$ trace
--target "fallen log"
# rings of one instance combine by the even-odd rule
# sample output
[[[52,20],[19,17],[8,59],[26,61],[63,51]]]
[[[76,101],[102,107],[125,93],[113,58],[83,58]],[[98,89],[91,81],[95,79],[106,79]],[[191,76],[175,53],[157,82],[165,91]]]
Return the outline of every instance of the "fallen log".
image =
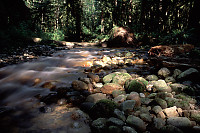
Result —
[[[151,56],[157,56],[157,57],[161,56],[165,56],[172,57],[172,56],[180,54],[190,52],[193,48],[194,50],[194,45],[189,44],[186,44],[182,45],[168,45],[170,46],[165,45],[161,45],[152,47],[148,52]]]

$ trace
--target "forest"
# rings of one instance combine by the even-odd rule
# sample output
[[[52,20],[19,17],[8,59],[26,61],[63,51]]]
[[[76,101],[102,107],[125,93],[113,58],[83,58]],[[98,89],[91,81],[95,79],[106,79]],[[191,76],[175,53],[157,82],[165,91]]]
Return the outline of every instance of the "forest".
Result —
[[[0,127],[0,132],[7,133],[161,133],[186,133],[190,132],[195,133],[200,133],[200,0],[15,0],[11,1],[7,0],[1,0],[0,9]]]
[[[7,44],[14,45],[19,41],[24,39],[26,40],[30,38],[37,37],[44,39],[42,40],[73,41],[88,41],[92,42],[105,40],[109,39],[111,30],[115,27],[128,27],[134,34],[136,39],[140,41],[154,40],[152,45],[168,44],[187,44],[185,43],[199,45],[199,36],[200,30],[199,30],[200,12],[199,6],[200,4],[199,0],[16,0],[11,3],[5,0],[2,0],[0,15],[2,16],[1,21],[1,45],[7,46]]]

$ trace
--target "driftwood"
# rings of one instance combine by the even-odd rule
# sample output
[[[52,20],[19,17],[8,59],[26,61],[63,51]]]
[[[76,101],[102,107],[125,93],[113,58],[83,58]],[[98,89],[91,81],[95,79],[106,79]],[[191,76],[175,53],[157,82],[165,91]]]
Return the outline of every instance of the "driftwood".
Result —
[[[149,54],[153,56],[159,56],[157,57],[162,56],[169,56],[169,57],[183,53],[185,53],[190,52],[193,48],[194,50],[194,45],[189,44],[185,44],[183,45],[168,45],[170,46],[165,45],[161,45],[153,47],[148,51]]]

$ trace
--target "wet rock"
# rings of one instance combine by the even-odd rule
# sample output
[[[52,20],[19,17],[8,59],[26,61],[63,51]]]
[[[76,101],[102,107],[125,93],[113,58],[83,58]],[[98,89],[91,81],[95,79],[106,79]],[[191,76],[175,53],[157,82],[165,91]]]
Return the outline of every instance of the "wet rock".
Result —
[[[127,100],[135,100],[135,106],[138,107],[141,105],[141,102],[139,94],[136,92],[131,92],[131,93],[127,95]]]
[[[172,125],[181,129],[184,129],[191,128],[192,124],[191,126],[191,121],[186,117],[172,117],[167,119],[167,123],[168,125]]]
[[[126,100],[127,96],[122,94],[123,95],[120,95],[114,98],[113,101],[114,101],[119,105]]]
[[[102,60],[104,63],[109,64],[111,63],[111,58],[107,56],[104,56]]]
[[[181,70],[177,69],[175,69],[173,73],[172,77],[176,78],[183,72]]]
[[[51,90],[52,91],[56,89],[56,83],[58,82],[54,81],[48,81],[44,83],[40,86],[43,88],[47,88]]]
[[[88,90],[88,85],[84,82],[76,80],[72,82],[72,85],[73,89],[78,91],[83,90]]]
[[[112,117],[108,119],[107,122],[108,125],[113,125],[121,127],[125,124],[123,121],[117,118],[113,117]]]
[[[163,127],[162,127],[160,131],[160,132],[165,133],[183,133],[183,131],[176,127],[172,125],[167,125]]]
[[[116,126],[109,126],[108,128],[108,132],[111,133],[115,132],[116,133],[122,133],[122,132],[121,128],[120,128]]]
[[[107,128],[106,124],[107,120],[104,118],[99,118],[95,120],[94,120],[91,125],[92,126],[92,130],[97,133],[99,133],[106,132]]]
[[[134,128],[126,126],[123,126],[123,132],[126,133],[137,133]]]
[[[102,83],[97,83],[93,85],[97,88],[99,88],[103,87],[103,84]]]
[[[158,75],[165,78],[169,76],[170,74],[170,70],[167,68],[162,68],[158,71]]]
[[[164,119],[160,118],[154,118],[153,120],[153,124],[155,128],[156,129],[160,129],[164,127],[166,123]]]
[[[61,106],[67,104],[67,100],[65,99],[59,99],[57,102],[57,104]]]
[[[109,83],[105,84],[101,89],[101,92],[107,94],[113,94],[111,93],[115,90],[124,90],[124,88],[118,84],[114,83]]]
[[[55,110],[51,107],[47,106],[44,106],[39,109],[41,111],[39,112],[46,113],[50,113],[54,111]]]
[[[160,98],[155,98],[156,103],[161,106],[162,110],[163,109],[167,108],[167,102],[164,100]]]
[[[172,77],[166,77],[165,79],[166,83],[175,83],[177,81]]]
[[[85,82],[86,84],[90,84],[91,82],[90,83],[90,78],[79,78],[79,80]]]
[[[133,91],[137,92],[141,93],[139,92],[145,92],[143,91],[147,88],[146,87],[141,81],[136,80],[132,80],[130,81],[126,81],[126,84],[129,84],[124,86],[127,86],[127,88],[125,88],[128,93],[129,91],[129,93]]]
[[[81,95],[79,96],[72,96],[69,98],[69,102],[74,103],[72,104],[77,105],[83,102],[84,102],[85,98]]]
[[[77,96],[81,95],[80,94],[80,92],[78,91],[70,91],[72,92],[67,92],[66,95],[66,97]]]
[[[139,130],[143,132],[146,130],[146,126],[143,120],[139,118],[132,115],[129,115],[126,121],[127,123],[128,124]]]
[[[152,122],[152,118],[150,114],[146,113],[142,113],[139,115],[142,120],[146,122]]]
[[[98,101],[103,99],[107,99],[106,96],[106,94],[98,93],[94,94],[89,95],[86,99],[86,102],[90,102],[94,103],[98,102]]]
[[[157,81],[158,79],[159,78],[155,75],[149,75],[145,78],[149,81]]]
[[[114,116],[114,111],[117,107],[117,104],[113,101],[106,99],[104,99],[99,101],[91,108],[90,115],[92,118],[97,118],[101,117],[104,118],[108,118]]]
[[[128,101],[123,101],[125,102],[121,103],[120,107],[122,111],[127,112],[128,110],[128,112],[133,110],[133,108],[134,108],[136,103],[135,100],[126,100]]]
[[[115,108],[114,113],[116,116],[118,118],[123,121],[127,120],[126,119],[126,118],[123,112],[118,109],[116,109]]]
[[[173,107],[164,109],[163,111],[166,115],[168,118],[174,117],[178,117],[179,115],[177,111],[176,112],[177,108],[176,106]]]
[[[100,80],[99,76],[92,73],[89,73],[87,76],[93,80],[91,81],[97,82],[101,81]]]
[[[151,82],[158,92],[171,92],[171,88],[168,86],[164,80],[159,80],[157,81],[153,81]]]
[[[145,98],[145,94],[143,93],[139,93],[139,95],[141,98]]]
[[[131,52],[127,52],[125,55],[126,58],[131,58],[135,55]]]
[[[194,78],[197,78],[198,76],[199,71],[193,68],[189,68],[191,69],[188,69],[180,74],[177,78],[177,79],[182,81],[185,80],[189,79],[190,80],[198,80]]]
[[[89,113],[89,112],[94,105],[96,103],[90,102],[84,102],[80,105],[80,109],[87,113]]]
[[[127,93],[125,91],[119,90],[114,90],[112,93],[112,95],[114,98],[122,94],[125,95]]]

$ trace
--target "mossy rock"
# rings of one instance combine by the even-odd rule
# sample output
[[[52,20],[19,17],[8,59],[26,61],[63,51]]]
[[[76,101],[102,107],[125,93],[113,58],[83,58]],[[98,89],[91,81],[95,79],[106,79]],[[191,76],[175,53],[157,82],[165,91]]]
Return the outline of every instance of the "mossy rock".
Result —
[[[109,118],[113,116],[114,116],[114,110],[118,107],[116,103],[115,102],[108,99],[104,99],[99,101],[91,108],[90,113],[90,117],[94,119],[101,118]]]
[[[179,94],[174,96],[176,97],[174,98],[181,99],[184,101],[186,101],[192,104],[195,104],[196,102],[196,100],[187,95],[183,94]]]
[[[135,55],[131,52],[127,52],[125,55],[126,58],[131,58]]]
[[[195,122],[200,123],[200,112],[198,111],[193,111],[195,112],[191,112],[191,116],[190,116],[192,120],[197,121]]]
[[[129,94],[130,92],[134,91],[139,93],[144,92],[144,91],[146,88],[147,87],[143,84],[144,83],[140,81],[136,79],[131,81],[130,82],[126,90]],[[127,86],[128,83],[125,85]],[[126,81],[128,82],[130,81]]]
[[[137,80],[141,81],[146,87],[148,85],[148,81],[145,79],[141,77],[137,78]]]
[[[107,75],[103,78],[103,82],[106,84],[107,83],[111,83],[113,79],[116,75],[116,73],[112,73]]]
[[[179,100],[175,98],[166,97],[165,101],[167,102],[168,107],[171,107],[176,106],[176,105]]]
[[[131,75],[130,75],[127,73],[118,73],[120,74],[117,74],[113,77],[112,82],[112,83],[116,83],[123,86],[127,80],[131,79],[132,78]]]

